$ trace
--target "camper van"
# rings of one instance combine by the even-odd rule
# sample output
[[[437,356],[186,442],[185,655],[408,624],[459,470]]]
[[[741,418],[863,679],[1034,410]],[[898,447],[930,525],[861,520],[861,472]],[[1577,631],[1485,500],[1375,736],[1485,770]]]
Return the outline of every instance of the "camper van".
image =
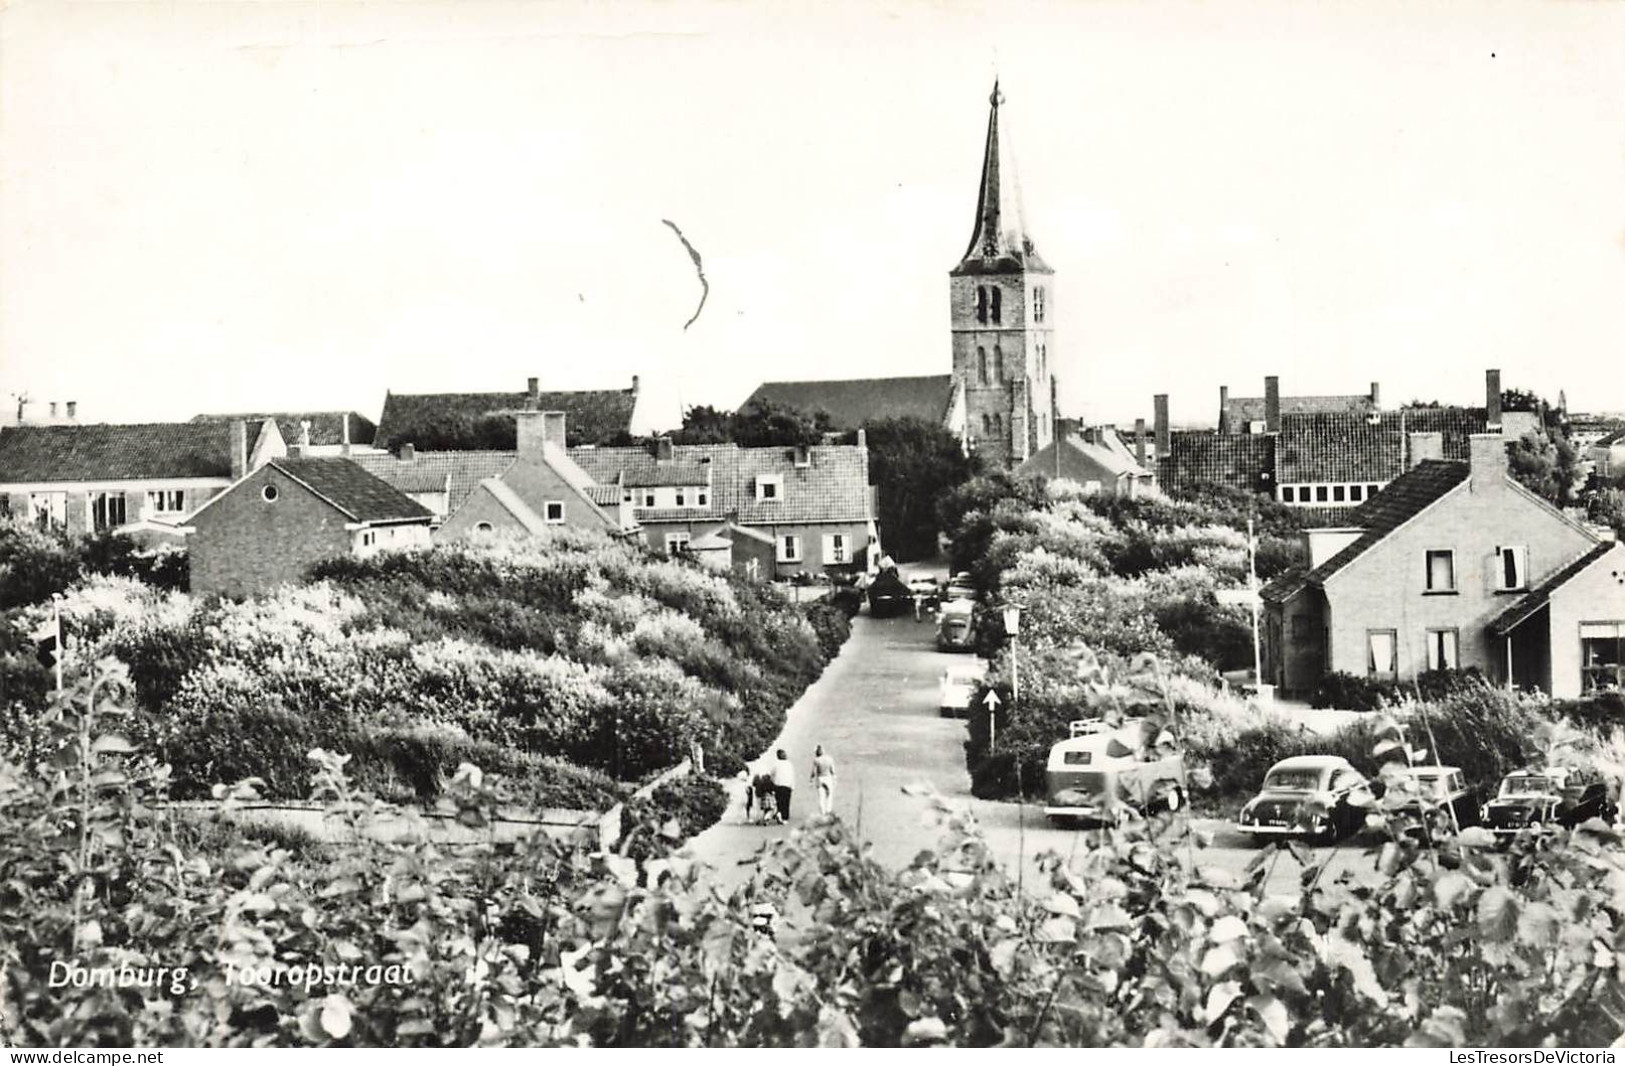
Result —
[[[1129,719],[1115,726],[1097,718],[1069,722],[1069,737],[1051,747],[1046,768],[1047,803],[1044,814],[1055,824],[1086,822],[1113,826],[1159,810],[1176,811],[1184,805],[1182,756],[1162,752],[1144,719]]]

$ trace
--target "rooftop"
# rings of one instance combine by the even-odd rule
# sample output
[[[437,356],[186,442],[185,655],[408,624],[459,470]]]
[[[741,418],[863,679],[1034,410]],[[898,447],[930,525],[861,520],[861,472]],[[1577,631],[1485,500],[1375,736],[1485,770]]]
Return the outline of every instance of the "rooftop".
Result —
[[[274,458],[266,464],[299,482],[345,514],[354,522],[364,523],[427,520],[433,517],[432,512],[348,458],[340,457]]]
[[[231,425],[222,423],[153,423],[131,424],[88,423],[46,426],[21,426],[0,428],[0,483],[208,478],[230,479],[233,473]],[[248,443],[251,447],[258,427],[250,426]]]
[[[797,409],[809,413],[826,412],[836,428],[850,430],[870,422],[888,418],[912,417],[935,424],[945,423],[953,394],[953,376],[943,375],[821,381],[780,381],[763,383],[746,400],[742,408],[764,403]]]

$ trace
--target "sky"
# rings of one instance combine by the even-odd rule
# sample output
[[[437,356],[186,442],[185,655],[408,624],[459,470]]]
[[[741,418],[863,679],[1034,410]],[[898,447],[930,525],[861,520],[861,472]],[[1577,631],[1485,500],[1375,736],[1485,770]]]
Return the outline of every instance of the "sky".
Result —
[[[1152,393],[1169,392],[1176,423],[1212,422],[1219,385],[1254,396],[1273,372],[1287,394],[1361,392],[1379,380],[1385,400],[1482,401],[1483,369],[1581,409],[1625,409],[1625,3],[1591,1],[1121,2],[641,3],[11,2],[0,11],[0,403],[76,399],[88,421],[174,420],[207,411],[354,409],[375,418],[387,392],[465,391],[625,387],[638,374],[657,423],[675,424],[684,405],[737,406],[761,380],[940,374],[950,369],[947,274],[970,240],[991,81],[1000,77],[1030,235],[1053,269],[1051,359],[1064,415],[1111,423],[1148,415]],[[701,256],[707,297],[692,262],[669,220]]]

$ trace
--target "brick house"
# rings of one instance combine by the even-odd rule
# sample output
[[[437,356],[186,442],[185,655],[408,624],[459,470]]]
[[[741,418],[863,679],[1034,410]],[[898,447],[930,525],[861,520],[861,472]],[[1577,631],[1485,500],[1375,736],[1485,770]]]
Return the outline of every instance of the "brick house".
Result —
[[[78,533],[112,531],[138,536],[178,536],[176,525],[187,514],[269,460],[286,454],[287,448],[274,420],[253,424],[242,422],[191,423],[19,425],[0,429],[0,510],[42,526]]]
[[[364,558],[381,551],[429,545],[432,512],[345,457],[294,457],[271,459],[193,512],[187,519],[192,593],[241,597],[264,593],[280,585],[301,581],[314,563],[326,558],[347,555]]]
[[[1406,680],[1426,670],[1476,668],[1496,681],[1538,685],[1558,694],[1577,692],[1579,681],[1574,633],[1538,645],[1530,618],[1544,609],[1548,618],[1567,618],[1568,592],[1555,607],[1536,606],[1521,615],[1511,609],[1553,581],[1579,589],[1594,577],[1590,564],[1564,578],[1565,570],[1598,550],[1597,536],[1515,482],[1507,473],[1506,439],[1496,432],[1471,437],[1467,462],[1424,457],[1355,510],[1346,526],[1306,530],[1310,568],[1285,573],[1264,587],[1263,679],[1290,693],[1310,692],[1326,672],[1341,672],[1387,680]],[[1625,583],[1590,605],[1589,623],[1625,618]],[[1501,629],[1529,625],[1528,638],[1509,643]]]
[[[719,540],[730,541],[732,566],[745,572],[753,567],[762,577],[787,576],[800,571],[857,570],[877,559],[878,538],[865,435],[860,429],[857,445],[742,448],[734,444],[677,445],[664,438],[643,447],[573,448],[569,455],[600,484],[616,486],[630,505],[650,548],[661,552],[692,551],[701,543],[719,551]],[[770,560],[762,549],[764,538],[774,546]]]

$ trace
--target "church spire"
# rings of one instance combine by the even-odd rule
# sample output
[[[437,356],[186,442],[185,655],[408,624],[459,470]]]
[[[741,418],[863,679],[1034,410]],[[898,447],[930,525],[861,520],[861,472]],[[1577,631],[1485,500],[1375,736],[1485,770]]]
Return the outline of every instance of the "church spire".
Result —
[[[1013,156],[1000,134],[999,113],[1005,100],[996,79],[989,99],[990,109],[973,234],[961,263],[961,269],[1024,267],[1041,270],[1047,269],[1036,253],[1025,229]]]

